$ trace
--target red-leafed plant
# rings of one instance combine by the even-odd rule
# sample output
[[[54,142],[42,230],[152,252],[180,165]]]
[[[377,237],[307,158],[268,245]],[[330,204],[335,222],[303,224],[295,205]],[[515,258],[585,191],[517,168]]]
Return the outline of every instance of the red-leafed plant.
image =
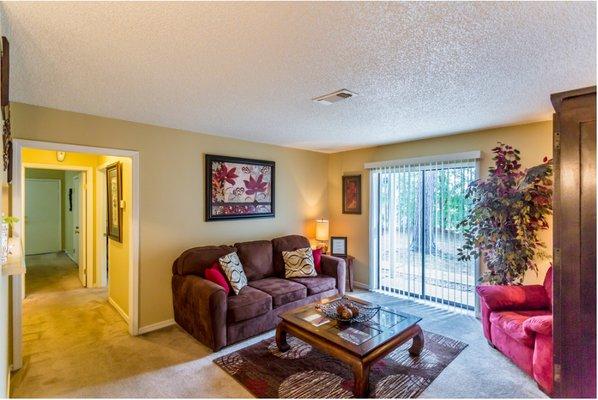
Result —
[[[480,277],[481,281],[496,284],[521,284],[526,271],[530,269],[537,272],[538,268],[536,260],[546,258],[545,245],[538,237],[538,231],[548,228],[547,216],[552,213],[552,161],[545,157],[542,164],[522,170],[520,160],[520,152],[511,146],[499,142],[497,147],[493,149],[495,165],[489,168],[489,178],[472,181],[465,196],[473,203],[467,215],[458,225],[462,230],[465,244],[458,250],[459,260],[469,260],[473,257],[482,256],[488,270]]]

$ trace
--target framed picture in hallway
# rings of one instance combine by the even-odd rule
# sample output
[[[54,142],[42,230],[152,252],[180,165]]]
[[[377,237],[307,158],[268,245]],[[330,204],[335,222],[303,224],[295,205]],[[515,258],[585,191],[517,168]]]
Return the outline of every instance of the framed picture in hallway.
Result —
[[[205,159],[205,221],[211,221],[229,219],[275,217],[275,162],[271,161],[257,160],[206,154]]]
[[[361,175],[354,175],[350,176],[342,176],[342,203],[343,201],[342,210],[343,214],[361,214]]]
[[[107,213],[108,218],[107,229],[108,238],[122,243],[122,223],[123,219],[122,210],[120,206],[122,199],[122,173],[121,162],[112,164],[106,168],[107,196],[107,204],[108,208]]]

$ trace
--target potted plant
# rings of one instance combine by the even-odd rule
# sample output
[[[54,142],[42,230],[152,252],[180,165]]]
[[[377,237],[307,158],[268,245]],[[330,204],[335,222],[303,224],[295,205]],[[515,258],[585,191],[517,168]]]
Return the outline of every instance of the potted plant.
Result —
[[[538,271],[537,260],[547,258],[544,244],[538,237],[539,231],[548,228],[547,217],[552,213],[552,161],[544,156],[543,163],[527,169],[522,169],[519,150],[499,142],[497,147],[492,148],[494,165],[489,168],[489,178],[477,180],[470,184],[466,193],[466,198],[473,203],[465,219],[458,224],[464,234],[464,244],[458,251],[458,260],[469,260],[473,257],[481,256],[487,268],[480,278],[482,282],[494,284],[521,284],[527,270]]]

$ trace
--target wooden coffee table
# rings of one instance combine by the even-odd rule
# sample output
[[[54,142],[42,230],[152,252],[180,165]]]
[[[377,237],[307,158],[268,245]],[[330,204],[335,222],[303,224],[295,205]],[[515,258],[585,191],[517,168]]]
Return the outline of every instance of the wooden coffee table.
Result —
[[[353,370],[355,380],[354,395],[359,398],[367,397],[369,388],[369,373],[371,365],[391,352],[400,345],[412,339],[413,343],[409,349],[410,356],[419,356],[424,345],[424,336],[418,323],[421,318],[404,313],[397,307],[382,307],[379,313],[372,320],[365,323],[353,324],[343,324],[330,319],[319,326],[314,325],[324,322],[318,317],[324,317],[316,309],[316,302],[281,314],[282,321],[278,325],[276,331],[276,342],[280,351],[284,352],[290,349],[286,339],[288,334],[294,336],[320,350],[348,364]],[[352,301],[366,305],[372,304],[356,298],[346,296]],[[338,296],[325,299],[318,303],[325,303],[336,300]]]

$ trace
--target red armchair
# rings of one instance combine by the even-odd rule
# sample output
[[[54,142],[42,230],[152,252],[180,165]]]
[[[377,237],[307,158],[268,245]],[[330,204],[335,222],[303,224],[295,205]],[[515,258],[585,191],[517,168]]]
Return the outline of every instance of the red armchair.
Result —
[[[490,345],[500,351],[508,357],[518,366],[535,379],[541,389],[550,395],[552,391],[552,359],[553,355],[552,334],[552,267],[547,272],[543,285],[507,286],[478,286],[476,290],[480,297],[483,331]]]

